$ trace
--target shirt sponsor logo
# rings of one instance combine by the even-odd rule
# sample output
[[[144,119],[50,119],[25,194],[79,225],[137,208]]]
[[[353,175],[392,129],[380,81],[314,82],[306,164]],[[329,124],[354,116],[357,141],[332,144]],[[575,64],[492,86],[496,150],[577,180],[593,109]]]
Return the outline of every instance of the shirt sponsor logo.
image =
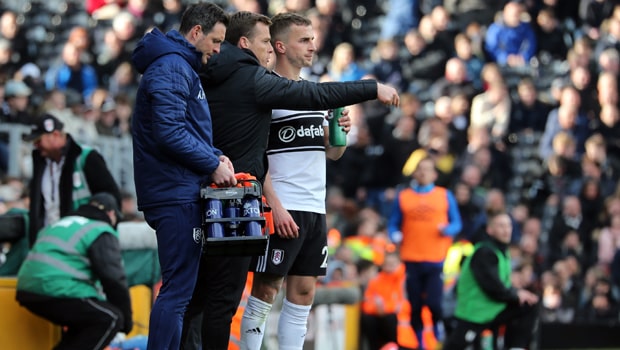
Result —
[[[319,137],[324,138],[324,131],[323,127],[314,125],[306,126],[301,125],[298,129],[292,126],[288,126],[281,128],[278,132],[278,136],[280,140],[285,143],[289,143],[293,141],[297,137],[303,138],[308,137],[312,138]]]
[[[272,262],[274,265],[278,265],[282,263],[283,261],[284,255],[284,251],[280,249],[274,249],[272,252],[272,256],[271,258]]]

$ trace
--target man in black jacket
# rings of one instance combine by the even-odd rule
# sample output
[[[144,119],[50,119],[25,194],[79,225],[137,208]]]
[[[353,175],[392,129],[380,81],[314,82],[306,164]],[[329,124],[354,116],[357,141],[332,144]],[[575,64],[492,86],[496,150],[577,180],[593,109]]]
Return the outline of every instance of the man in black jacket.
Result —
[[[269,30],[272,21],[263,15],[242,11],[232,15],[227,29],[226,40],[222,45],[220,54],[212,56],[202,73],[201,78],[213,118],[214,145],[230,157],[236,172],[250,173],[263,182],[267,173],[266,151],[273,108],[297,110],[310,110],[336,108],[376,99],[385,104],[399,106],[399,97],[395,89],[372,80],[349,82],[314,83],[302,80],[293,81],[273,74],[267,69],[273,56]],[[250,257],[214,257],[204,256],[200,266],[198,282],[184,320],[184,345],[186,349],[197,349],[198,330],[196,326],[199,322],[202,313],[202,349],[225,349],[228,345],[231,321],[239,303],[244,286],[250,262]]]
[[[457,350],[464,349],[476,339],[484,329],[494,329],[501,325],[506,325],[505,342],[505,349],[524,349],[529,347],[538,315],[538,296],[525,289],[513,287],[511,283],[511,265],[508,250],[508,246],[511,240],[512,228],[511,219],[507,213],[503,212],[490,217],[487,226],[488,240],[477,243],[472,254],[466,258],[462,266],[457,287],[455,316],[457,321],[456,327],[444,344],[443,350]]]
[[[29,186],[30,198],[29,221],[29,245],[32,247],[41,228],[55,222],[88,201],[89,197],[93,194],[104,192],[112,193],[119,206],[121,201],[120,191],[103,158],[96,150],[79,144],[67,133],[63,131],[64,124],[53,115],[47,114],[40,118],[32,132],[23,139],[27,141],[32,141],[34,146],[32,154],[33,166],[33,175]]]
[[[121,251],[117,232],[115,227],[120,217],[120,211],[115,197],[108,193],[97,193],[85,204],[56,223],[47,227],[39,233],[39,238],[28,255],[18,274],[17,293],[16,297],[19,303],[35,314],[66,328],[63,332],[61,340],[54,349],[104,349],[119,331],[129,333],[133,326],[131,305],[125,272],[122,263]]]

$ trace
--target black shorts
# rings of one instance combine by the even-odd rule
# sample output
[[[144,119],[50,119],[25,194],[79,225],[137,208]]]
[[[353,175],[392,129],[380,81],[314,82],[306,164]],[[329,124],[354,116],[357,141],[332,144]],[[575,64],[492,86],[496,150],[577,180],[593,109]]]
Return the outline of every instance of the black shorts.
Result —
[[[276,234],[270,235],[265,256],[254,257],[250,270],[260,273],[267,273],[282,276],[290,275],[305,276],[324,276],[326,273],[328,254],[325,214],[300,211],[288,211],[299,227],[299,237],[294,239],[282,238]]]

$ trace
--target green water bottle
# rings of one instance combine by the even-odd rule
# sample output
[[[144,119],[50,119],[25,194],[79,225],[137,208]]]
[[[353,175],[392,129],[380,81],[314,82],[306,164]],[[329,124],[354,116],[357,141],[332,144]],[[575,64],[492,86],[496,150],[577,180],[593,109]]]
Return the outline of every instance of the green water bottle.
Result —
[[[331,146],[337,147],[342,146],[346,146],[346,134],[343,129],[338,123],[338,120],[342,117],[343,107],[328,110],[329,135],[329,142]]]

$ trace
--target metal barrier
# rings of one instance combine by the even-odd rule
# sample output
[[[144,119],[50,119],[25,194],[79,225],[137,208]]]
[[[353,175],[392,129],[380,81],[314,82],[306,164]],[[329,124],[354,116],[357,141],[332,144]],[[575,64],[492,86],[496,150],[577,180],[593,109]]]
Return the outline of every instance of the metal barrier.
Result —
[[[29,154],[32,147],[29,143],[23,142],[22,137],[24,135],[29,134],[32,129],[28,126],[19,124],[8,124],[2,123],[0,126],[0,133],[8,135],[9,158],[7,175],[19,177],[29,177],[31,174],[25,174],[24,167],[20,166],[20,161],[23,160],[24,153]]]
[[[108,168],[115,179],[120,188],[127,192],[135,195],[135,187],[133,175],[133,156],[132,139],[129,135],[121,138],[105,136],[99,136],[95,141],[77,141],[82,144],[89,145],[101,153],[107,164]]]
[[[135,195],[135,188],[133,176],[133,162],[132,137],[128,135],[120,138],[107,136],[100,136],[94,140],[79,139],[74,136],[80,144],[92,147],[102,154],[110,171],[120,188],[127,192]],[[18,124],[0,124],[0,133],[8,136],[9,158],[7,175],[21,178],[30,179],[32,175],[32,163],[30,155],[32,150],[31,143],[22,141],[22,136],[30,133],[31,129],[29,126]]]

